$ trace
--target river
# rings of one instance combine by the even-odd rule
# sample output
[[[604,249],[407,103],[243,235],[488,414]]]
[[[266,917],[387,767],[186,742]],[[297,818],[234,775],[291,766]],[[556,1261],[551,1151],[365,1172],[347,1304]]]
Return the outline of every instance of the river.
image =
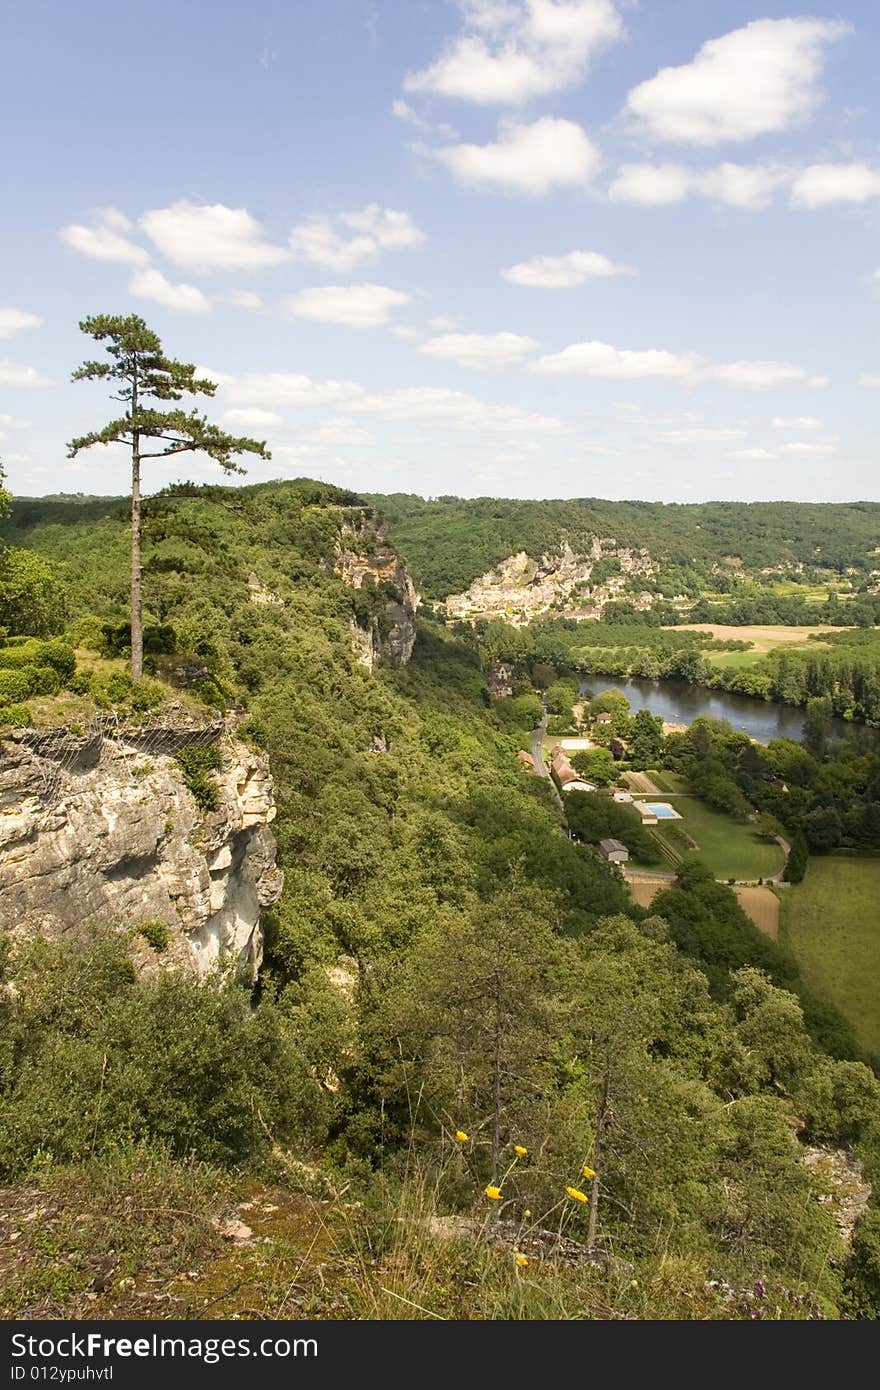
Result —
[[[735,728],[764,744],[775,738],[802,739],[804,724],[804,711],[799,708],[720,691],[678,680],[627,679],[596,675],[580,680],[581,693],[588,697],[612,689],[619,690],[626,695],[634,711],[645,708],[669,722],[690,725],[699,715],[727,721]],[[834,718],[832,722],[832,735],[854,743],[868,751],[876,751],[880,745],[880,730]]]

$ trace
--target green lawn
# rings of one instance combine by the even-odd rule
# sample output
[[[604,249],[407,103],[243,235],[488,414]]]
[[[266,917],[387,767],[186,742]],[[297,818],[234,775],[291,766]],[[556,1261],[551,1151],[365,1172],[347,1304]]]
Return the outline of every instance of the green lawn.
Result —
[[[687,785],[684,779],[677,774],[667,770],[658,771],[651,769],[647,774],[657,787],[667,793],[679,793],[687,791]]]
[[[850,1023],[860,1043],[869,1052],[880,1056],[880,995],[876,986],[880,976],[880,860],[830,856],[811,858],[804,882],[781,892],[780,941],[791,947],[807,986],[837,1006]]]
[[[766,655],[753,649],[745,651],[726,651],[714,652],[710,650],[704,653],[712,665],[719,668],[728,669],[742,669],[754,666]]]
[[[772,877],[783,867],[784,855],[779,844],[761,839],[750,825],[739,823],[731,817],[713,808],[696,796],[677,795],[672,803],[683,819],[665,824],[661,821],[655,831],[686,861],[698,858],[707,865],[718,878],[752,879]],[[682,830],[697,847],[689,850],[683,846]],[[656,859],[650,862],[650,867],[659,867]],[[670,775],[663,773],[664,780]]]

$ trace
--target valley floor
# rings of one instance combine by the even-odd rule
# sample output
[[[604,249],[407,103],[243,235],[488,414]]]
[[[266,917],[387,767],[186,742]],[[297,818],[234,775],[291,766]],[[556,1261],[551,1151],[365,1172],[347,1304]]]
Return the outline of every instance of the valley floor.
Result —
[[[830,855],[811,857],[804,882],[785,891],[782,899],[781,940],[792,949],[805,982],[816,994],[836,1005],[848,1020],[862,1046],[871,1053],[880,1056],[880,997],[876,986],[880,975],[880,859]]]

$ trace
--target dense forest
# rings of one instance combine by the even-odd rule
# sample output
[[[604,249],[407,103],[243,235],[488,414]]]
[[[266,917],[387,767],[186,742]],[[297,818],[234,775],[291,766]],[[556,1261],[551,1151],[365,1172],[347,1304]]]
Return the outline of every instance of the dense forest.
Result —
[[[871,558],[880,540],[880,504],[868,502],[842,504],[717,502],[690,504],[603,500],[596,498],[543,501],[443,497],[427,500],[409,493],[370,496],[390,523],[392,537],[412,567],[416,580],[429,598],[439,599],[466,589],[474,579],[510,555],[523,550],[534,557],[557,553],[564,538],[575,549],[588,546],[593,537],[614,538],[620,546],[648,549],[654,558],[687,573],[735,558],[750,572],[783,564],[819,566],[831,574],[841,574],[849,568],[868,572],[877,562]],[[681,591],[682,575],[674,576],[675,592]]]
[[[243,735],[268,751],[275,779],[284,895],[267,916],[267,955],[257,989],[132,970],[127,922],[115,934],[74,933],[60,942],[5,940],[0,1018],[0,1172],[7,1183],[95,1184],[95,1171],[166,1175],[156,1206],[201,1211],[209,1173],[251,1172],[275,1183],[348,1192],[366,1223],[359,1260],[399,1263],[433,1316],[837,1317],[878,1315],[880,1223],[871,1209],[849,1253],[803,1159],[803,1143],[853,1146],[873,1182],[880,1180],[880,1082],[843,1038],[828,1041],[782,958],[750,933],[730,891],[693,871],[648,912],[634,904],[618,874],[587,841],[565,833],[547,783],[522,771],[515,756],[528,742],[536,700],[491,706],[479,639],[425,618],[409,665],[363,670],[351,650],[357,598],[331,572],[340,522],[361,499],[325,485],[301,480],[246,488],[178,487],[148,500],[143,518],[146,680],[134,685],[123,676],[128,539],[122,507],[90,500],[19,504],[12,515],[0,584],[6,632],[0,656],[11,706],[36,698],[139,710],[177,691],[209,710],[237,712]],[[776,816],[771,772],[724,731],[711,730],[672,747],[682,769],[695,760]],[[589,1242],[592,1210],[603,1257],[570,1271],[533,1258],[527,1293],[520,1280],[535,1227]],[[512,1240],[426,1254],[424,1223],[454,1215],[481,1232],[493,1212]],[[570,647],[530,652],[549,686]],[[22,1275],[6,1295],[7,1311],[34,1306],[37,1295]],[[624,539],[623,512],[599,503],[601,526]],[[247,592],[251,572],[280,601],[256,606]],[[329,1316],[368,1316],[349,1290]],[[844,509],[858,550],[861,508]],[[465,553],[451,542],[447,585]],[[784,774],[797,787],[795,744]],[[534,542],[505,533],[503,550]],[[412,1227],[397,1217],[419,1199]],[[686,509],[668,508],[671,532]]]

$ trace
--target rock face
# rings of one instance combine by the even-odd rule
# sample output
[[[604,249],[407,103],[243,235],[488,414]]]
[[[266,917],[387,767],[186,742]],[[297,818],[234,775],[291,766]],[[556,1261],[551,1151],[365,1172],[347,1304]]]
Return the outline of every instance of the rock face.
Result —
[[[510,556],[495,569],[478,578],[464,593],[449,596],[444,603],[449,617],[469,620],[501,618],[515,626],[524,626],[534,618],[555,608],[576,619],[600,618],[606,602],[620,596],[628,577],[637,574],[651,574],[658,568],[647,551],[618,547],[614,539],[596,537],[587,553],[576,553],[566,542],[558,554],[542,556],[540,560],[533,559],[524,551]],[[618,560],[620,572],[594,585],[592,579],[594,565],[604,557]],[[635,597],[635,607],[642,609],[650,607],[652,596],[646,592]]]
[[[411,656],[416,634],[415,615],[421,600],[402,558],[388,540],[386,528],[369,508],[359,512],[352,509],[341,527],[335,550],[334,573],[348,586],[360,592],[360,600],[351,621],[353,646],[359,663],[371,671],[377,659],[385,657],[401,665],[407,664]]]
[[[275,861],[275,840],[268,827],[276,814],[267,756],[237,741],[220,720],[209,724],[166,716],[143,727],[108,730],[98,722],[87,732],[23,730],[0,744],[0,922],[6,930],[53,935],[86,923],[134,929],[137,960],[146,967],[186,966],[200,975],[244,967],[254,977],[262,956],[261,910],[278,899],[284,878]],[[222,767],[216,772],[217,810],[201,811],[172,755],[188,743],[221,741]],[[135,929],[157,922],[167,928],[168,946],[159,955]]]

